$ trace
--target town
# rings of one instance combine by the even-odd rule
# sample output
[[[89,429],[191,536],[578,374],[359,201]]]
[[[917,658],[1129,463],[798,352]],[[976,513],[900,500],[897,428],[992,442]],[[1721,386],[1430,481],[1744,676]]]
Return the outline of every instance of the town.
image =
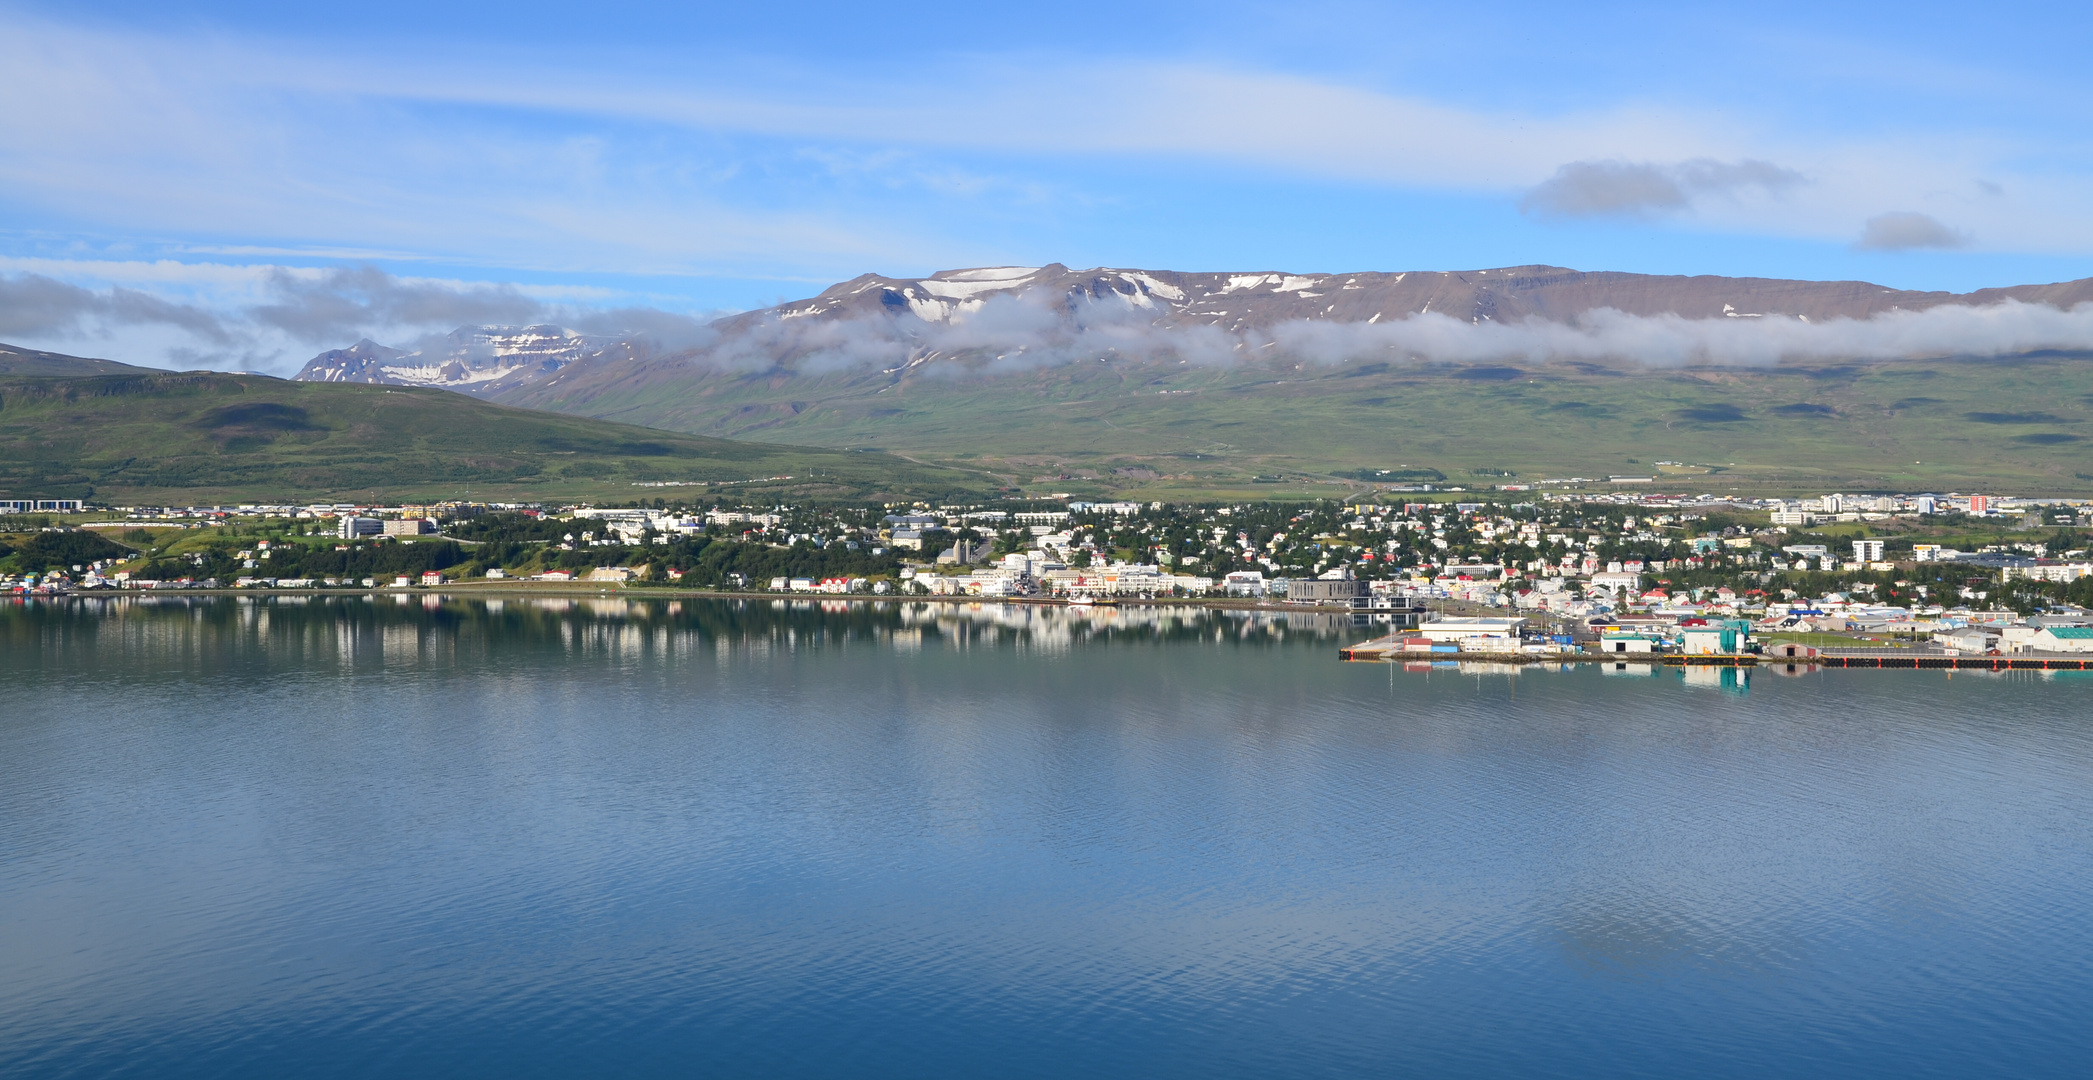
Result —
[[[1212,505],[1081,501],[1008,505],[739,506],[650,500],[623,507],[448,503],[385,507],[346,505],[97,508],[57,501],[0,503],[0,586],[16,597],[145,590],[597,589],[830,594],[1090,605],[1141,602],[1337,609],[1389,626],[1383,652],[1738,655],[1778,645],[1792,657],[1840,647],[1916,648],[1978,655],[2093,652],[2093,503],[1973,494],[1844,495],[1782,501],[1628,492],[1593,495],[1517,492],[1362,501]]]

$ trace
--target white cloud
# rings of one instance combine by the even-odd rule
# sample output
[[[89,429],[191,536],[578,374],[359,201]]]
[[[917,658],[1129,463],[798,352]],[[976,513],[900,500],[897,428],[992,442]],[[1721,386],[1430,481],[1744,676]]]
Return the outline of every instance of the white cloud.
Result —
[[[1280,360],[1321,366],[1368,360],[1415,364],[1513,362],[1537,365],[1584,362],[1641,367],[1718,366],[1768,367],[1784,362],[1863,361],[1926,357],[1990,357],[2053,349],[2093,351],[2093,303],[2066,309],[2014,301],[1984,306],[1946,305],[1861,319],[1689,319],[1672,315],[1634,316],[1609,308],[1590,312],[1573,321],[1469,322],[1437,314],[1420,314],[1381,323],[1297,321],[1235,333],[1210,325],[1156,327],[1152,312],[1107,300],[1085,303],[1064,321],[1059,296],[1001,296],[951,325],[908,320],[764,321],[694,357],[694,362],[734,370],[790,369],[803,372],[898,367],[931,355],[966,356],[970,364],[988,372],[1086,362],[1114,356],[1135,360],[1178,359],[1215,367]],[[967,368],[947,365],[927,370],[953,375]]]

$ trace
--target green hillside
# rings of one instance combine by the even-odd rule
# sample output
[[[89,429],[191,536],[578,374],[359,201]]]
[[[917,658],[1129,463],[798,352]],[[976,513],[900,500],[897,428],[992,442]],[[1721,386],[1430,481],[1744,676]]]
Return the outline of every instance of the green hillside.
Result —
[[[164,373],[154,369],[142,368],[103,359],[85,358],[25,349],[0,343],[0,376],[14,375],[31,376],[80,376],[114,374],[151,374]]]
[[[714,494],[870,497],[885,494],[921,497],[981,490],[987,483],[980,473],[917,463],[896,456],[729,441],[498,405],[449,392],[368,385],[301,383],[254,375],[164,372],[93,362],[32,353],[22,367],[51,374],[0,374],[0,495],[82,496],[115,503],[184,504],[244,501],[338,501],[470,498],[485,500],[707,498]],[[706,482],[710,487],[648,487],[665,482]]]
[[[1752,492],[1876,489],[2007,490],[2031,494],[2093,493],[2093,360],[2079,355],[1741,369],[1620,370],[1562,365],[1395,365],[1195,367],[1092,362],[984,377],[945,372],[898,380],[867,376],[690,375],[686,364],[639,370],[594,384],[576,378],[526,400],[537,406],[731,438],[763,438],[832,446],[870,446],[992,470],[1030,491],[1107,491],[1157,498],[1329,493],[1349,478],[1432,479],[1467,485],[1626,474],[1691,476],[1691,487]]]

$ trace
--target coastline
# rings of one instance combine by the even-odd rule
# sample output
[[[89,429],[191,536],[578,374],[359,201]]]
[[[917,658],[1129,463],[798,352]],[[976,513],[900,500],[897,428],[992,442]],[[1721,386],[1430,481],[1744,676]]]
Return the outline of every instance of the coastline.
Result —
[[[102,588],[51,594],[9,594],[12,599],[54,599],[62,597],[242,596],[297,596],[374,597],[445,596],[511,599],[536,597],[595,598],[611,597],[654,600],[746,600],[887,603],[998,604],[1041,607],[1108,609],[1119,607],[1165,607],[1326,614],[1375,614],[1372,610],[1328,605],[1273,603],[1244,598],[1187,597],[1136,598],[1075,605],[1066,599],[1045,597],[995,597],[956,595],[878,595],[862,593],[833,593],[702,590],[657,586],[632,586],[616,583],[502,581],[486,583],[447,583],[442,587],[304,588],[237,587],[160,589]]]

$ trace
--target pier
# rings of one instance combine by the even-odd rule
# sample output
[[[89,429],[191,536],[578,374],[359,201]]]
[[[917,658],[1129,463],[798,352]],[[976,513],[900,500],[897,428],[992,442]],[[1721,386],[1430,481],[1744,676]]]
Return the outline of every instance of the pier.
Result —
[[[1631,654],[1554,651],[1525,651],[1518,648],[1428,651],[1405,648],[1402,633],[1373,639],[1339,650],[1342,661],[1469,661],[1517,664],[1628,663],[1674,666],[1746,667],[1805,664],[1831,668],[1930,670],[1970,669],[1991,671],[2028,670],[2093,671],[2093,656],[2046,654],[1959,655],[1901,650],[1853,650],[1819,651],[1805,658],[1752,653],[1722,654],[1637,653]]]
[[[1955,656],[1883,652],[1843,652],[1821,654],[1809,662],[1828,667],[1906,669],[1973,669],[1997,671],[2012,670],[2093,670],[2093,658],[2050,655],[2030,656],[2023,654],[1988,656]]]

